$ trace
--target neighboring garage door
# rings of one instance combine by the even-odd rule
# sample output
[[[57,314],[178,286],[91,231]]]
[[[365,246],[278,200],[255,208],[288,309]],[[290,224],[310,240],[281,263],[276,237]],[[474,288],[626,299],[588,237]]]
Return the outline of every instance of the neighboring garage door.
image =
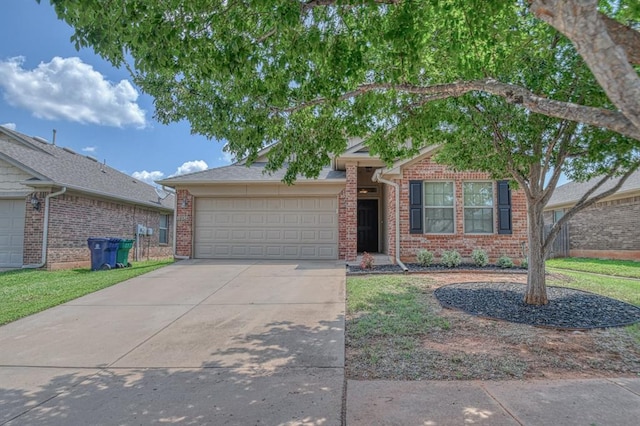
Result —
[[[0,267],[21,267],[23,263],[24,230],[25,220],[25,202],[23,198],[19,200],[0,200]]]
[[[338,249],[337,197],[301,197],[297,198],[196,198],[195,211],[195,226],[194,245],[196,258],[290,259],[337,259]]]

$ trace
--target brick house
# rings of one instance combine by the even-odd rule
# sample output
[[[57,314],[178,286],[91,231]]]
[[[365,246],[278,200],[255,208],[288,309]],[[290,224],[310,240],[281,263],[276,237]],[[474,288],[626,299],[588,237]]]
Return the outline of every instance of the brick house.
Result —
[[[640,170],[630,176],[616,193],[579,212],[569,220],[569,256],[574,257],[601,258],[629,260],[640,260]],[[597,177],[587,182],[570,182],[557,188],[545,208],[545,224],[555,223],[569,209],[597,182]],[[613,179],[603,185],[595,195],[612,187],[617,183],[617,179]]]
[[[89,237],[112,237],[134,239],[139,242],[130,252],[130,260],[168,257],[172,255],[173,212],[175,201],[175,195],[158,194],[154,187],[116,170],[90,157],[78,154],[68,148],[61,148],[41,138],[31,137],[0,126],[0,267],[43,267],[50,269],[85,267],[90,266],[90,252],[86,243]],[[155,230],[152,235],[136,235],[137,224]]]
[[[443,249],[456,249],[467,260],[476,247],[487,251],[492,262],[504,254],[520,260],[527,237],[527,222],[525,198],[522,191],[510,191],[506,181],[492,181],[487,173],[455,172],[433,161],[434,146],[426,148],[414,158],[387,167],[381,160],[370,155],[366,146],[360,141],[354,140],[343,154],[333,159],[332,166],[322,170],[317,179],[299,178],[292,187],[282,183],[284,170],[270,175],[264,173],[267,148],[249,168],[241,162],[232,165],[166,179],[158,182],[177,189],[176,255],[198,258],[311,259],[343,259],[348,262],[355,260],[359,252],[384,253],[393,261],[414,261],[417,250],[426,249],[434,252],[438,258]]]

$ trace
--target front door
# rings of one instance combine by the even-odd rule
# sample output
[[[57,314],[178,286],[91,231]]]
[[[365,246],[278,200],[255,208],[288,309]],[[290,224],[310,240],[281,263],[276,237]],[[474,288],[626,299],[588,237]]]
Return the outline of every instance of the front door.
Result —
[[[357,201],[357,252],[378,252],[378,200],[374,199],[366,199]]]

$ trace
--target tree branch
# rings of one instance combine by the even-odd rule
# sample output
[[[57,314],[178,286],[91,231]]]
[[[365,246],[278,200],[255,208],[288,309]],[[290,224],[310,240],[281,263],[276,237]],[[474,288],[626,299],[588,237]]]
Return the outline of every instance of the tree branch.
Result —
[[[603,21],[611,38],[616,44],[624,49],[630,63],[636,65],[640,65],[640,32],[615,20],[600,12],[599,15]]]
[[[636,130],[640,130],[640,77],[631,64],[631,60],[624,45],[618,45],[617,41],[625,43],[626,37],[618,36],[623,32],[615,28],[613,37],[608,31],[609,25],[597,10],[598,0],[529,0],[529,8],[537,17],[550,25],[570,39],[598,82],[614,105],[624,114]]]
[[[493,79],[478,80],[427,86],[407,84],[377,83],[367,83],[334,99],[324,98],[318,98],[287,108],[271,108],[272,114],[282,114],[293,113],[311,107],[334,101],[342,101],[375,91],[394,91],[414,94],[429,95],[428,100],[437,100],[452,97],[458,97],[470,92],[482,92],[501,97],[511,104],[521,105],[532,112],[567,120],[579,122],[608,129],[634,139],[640,140],[640,126],[636,127],[624,114],[611,110],[580,105],[568,102],[557,101],[539,96],[520,86],[499,82]]]

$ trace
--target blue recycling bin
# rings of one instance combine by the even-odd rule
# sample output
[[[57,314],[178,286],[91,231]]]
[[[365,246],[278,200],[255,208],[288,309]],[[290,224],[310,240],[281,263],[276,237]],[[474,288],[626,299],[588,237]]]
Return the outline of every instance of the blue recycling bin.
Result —
[[[103,269],[111,269],[107,255],[109,246],[109,238],[104,238],[97,237],[95,238],[88,238],[88,246],[91,252],[91,270],[95,271]]]
[[[111,268],[116,268],[117,252],[120,245],[122,239],[118,238],[108,238],[108,242],[106,252],[106,260],[110,267]]]

